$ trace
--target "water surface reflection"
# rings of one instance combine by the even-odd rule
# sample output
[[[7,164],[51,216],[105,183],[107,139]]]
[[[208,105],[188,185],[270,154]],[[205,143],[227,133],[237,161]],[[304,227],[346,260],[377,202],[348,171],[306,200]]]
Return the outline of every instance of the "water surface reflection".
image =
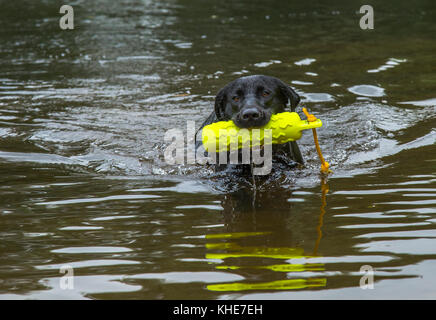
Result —
[[[435,27],[433,2],[391,1],[376,4],[376,29],[367,33],[358,28],[358,4],[344,0],[330,6],[320,2],[300,3],[248,1],[229,2],[173,1],[74,2],[77,29],[68,33],[59,30],[59,1],[1,2],[0,23],[0,240],[0,298],[125,299],[195,299],[416,298],[435,298],[435,236],[436,155],[434,41]],[[275,76],[289,83],[302,97],[302,103],[325,123],[319,133],[323,153],[335,172],[325,182],[319,175],[319,164],[310,132],[299,141],[306,165],[298,170],[274,172],[271,176],[255,183],[217,174],[202,165],[168,165],[163,158],[165,131],[170,128],[186,128],[187,118],[199,124],[212,109],[215,92],[235,77],[260,73]],[[362,265],[371,265],[375,271],[375,290],[362,290],[359,286]],[[74,268],[74,290],[62,290],[60,284],[64,265]]]

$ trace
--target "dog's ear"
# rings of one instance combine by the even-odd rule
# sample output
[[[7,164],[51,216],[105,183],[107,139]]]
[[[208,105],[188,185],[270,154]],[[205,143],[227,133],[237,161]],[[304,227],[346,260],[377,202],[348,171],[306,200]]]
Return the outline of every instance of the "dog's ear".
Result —
[[[217,94],[215,98],[215,103],[214,107],[216,116],[219,121],[228,120],[229,120],[227,116],[225,114],[225,107],[227,97],[226,93],[226,89],[224,86]]]
[[[286,97],[286,99],[290,101],[290,103],[291,111],[294,112],[296,108],[300,101],[300,96],[288,85],[282,81],[278,79],[277,78],[278,86],[279,88],[281,93]]]

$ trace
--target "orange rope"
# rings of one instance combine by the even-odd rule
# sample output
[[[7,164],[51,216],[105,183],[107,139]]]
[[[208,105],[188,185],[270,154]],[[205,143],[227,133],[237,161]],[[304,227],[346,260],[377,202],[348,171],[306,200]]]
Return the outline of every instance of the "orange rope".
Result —
[[[321,151],[318,140],[317,133],[315,128],[312,128],[313,136],[314,136],[314,140],[317,152],[321,162],[321,172],[328,174],[333,172],[328,168],[330,167],[329,163],[325,160],[321,152]],[[315,121],[318,119],[312,114],[308,113],[307,109],[303,106],[302,110],[306,116],[308,121],[311,122]]]
[[[322,198],[322,203],[320,208],[320,212],[319,221],[317,228],[316,227],[318,236],[315,245],[313,253],[314,256],[318,255],[317,254],[321,239],[322,239],[322,229],[324,216],[326,212],[325,210],[326,204],[327,206],[326,196],[329,190],[329,188],[324,178],[321,179],[322,186],[321,184]]]

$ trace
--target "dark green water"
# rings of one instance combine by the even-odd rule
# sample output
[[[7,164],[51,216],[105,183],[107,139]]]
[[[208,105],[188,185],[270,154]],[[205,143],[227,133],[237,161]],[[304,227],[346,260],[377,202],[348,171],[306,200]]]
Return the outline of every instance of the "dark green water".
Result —
[[[362,30],[359,26],[359,1],[314,2],[244,1],[76,1],[69,3],[75,9],[75,30],[61,30],[59,25],[61,1],[0,1],[0,299],[81,299],[305,299],[436,298],[436,58],[436,6],[433,1],[374,1],[375,30]],[[302,104],[323,120],[324,126],[318,131],[324,155],[335,173],[322,182],[311,133],[305,133],[299,145],[307,162],[305,168],[280,175],[257,185],[257,191],[246,185],[231,185],[201,165],[168,165],[163,161],[164,133],[171,128],[186,128],[186,120],[195,120],[198,126],[211,110],[217,90],[236,77],[253,74],[275,75],[291,85],[302,95]],[[374,289],[360,289],[361,267],[369,264],[374,270]],[[69,264],[74,270],[74,289],[63,289],[61,267]]]

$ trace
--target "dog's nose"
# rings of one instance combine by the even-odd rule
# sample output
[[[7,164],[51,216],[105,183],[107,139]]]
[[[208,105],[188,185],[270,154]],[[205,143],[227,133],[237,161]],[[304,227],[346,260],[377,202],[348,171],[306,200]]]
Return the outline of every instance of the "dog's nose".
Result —
[[[258,120],[261,116],[261,115],[260,111],[256,108],[248,108],[244,110],[243,110],[241,114],[241,117],[243,121],[245,121]]]

